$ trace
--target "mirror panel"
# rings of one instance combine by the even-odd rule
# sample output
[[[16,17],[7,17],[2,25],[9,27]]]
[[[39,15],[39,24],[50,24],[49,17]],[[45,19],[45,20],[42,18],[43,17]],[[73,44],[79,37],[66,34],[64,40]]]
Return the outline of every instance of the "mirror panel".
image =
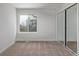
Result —
[[[57,40],[62,43],[64,44],[65,38],[65,11],[60,12],[57,16]]]
[[[77,5],[75,5],[71,7],[66,10],[66,14],[67,26],[67,46],[76,53],[77,53]]]

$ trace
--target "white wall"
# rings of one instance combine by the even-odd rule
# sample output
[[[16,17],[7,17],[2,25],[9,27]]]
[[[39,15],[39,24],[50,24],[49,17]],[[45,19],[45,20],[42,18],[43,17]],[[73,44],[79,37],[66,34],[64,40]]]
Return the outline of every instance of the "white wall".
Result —
[[[77,15],[77,53],[79,57],[79,2],[77,5],[78,10],[77,8],[77,13],[78,11]]]
[[[5,50],[5,49],[11,45],[15,42],[16,30],[16,15],[15,8],[9,4],[5,4],[4,3],[0,4],[0,53]]]
[[[37,16],[37,32],[35,33],[30,33],[32,32],[28,33],[18,33],[17,31],[17,40],[20,41],[24,41],[22,40],[27,41],[56,41],[56,19],[55,14],[50,15],[52,14],[49,13],[44,11],[45,10],[33,9],[27,9],[29,10],[25,9],[27,10],[21,9],[17,9],[16,13],[17,11],[17,16],[23,14],[27,14],[25,15],[30,14],[32,14]],[[18,22],[19,18],[18,20],[17,18],[17,24]],[[18,28],[18,26],[16,27]],[[19,29],[17,29],[17,30],[18,30]]]

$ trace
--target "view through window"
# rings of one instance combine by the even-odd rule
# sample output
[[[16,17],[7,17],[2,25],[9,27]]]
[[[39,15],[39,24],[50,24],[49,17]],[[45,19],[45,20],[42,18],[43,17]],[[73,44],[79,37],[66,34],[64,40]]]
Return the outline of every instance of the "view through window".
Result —
[[[37,17],[33,15],[20,15],[20,32],[37,32]]]

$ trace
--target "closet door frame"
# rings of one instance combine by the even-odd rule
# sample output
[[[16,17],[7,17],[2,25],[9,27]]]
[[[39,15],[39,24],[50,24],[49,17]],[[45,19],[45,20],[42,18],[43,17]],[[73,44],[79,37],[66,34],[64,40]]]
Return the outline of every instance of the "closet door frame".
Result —
[[[57,15],[63,11],[65,11],[65,38],[64,42],[65,48],[67,45],[67,9],[68,9],[74,6],[75,5],[77,5],[77,3],[75,3],[71,5],[63,10],[59,12],[58,13]],[[57,19],[58,21],[58,17],[56,17]],[[57,27],[55,28],[57,29]],[[57,30],[56,31],[57,34]],[[56,22],[56,24],[57,24],[57,23]],[[56,34],[56,36],[57,36],[57,35]]]
[[[72,7],[78,4],[76,3],[74,4],[69,7],[65,9],[65,44],[64,42],[66,48],[67,46],[68,48],[67,44],[67,10]],[[71,50],[70,47],[69,49]],[[75,53],[74,50],[73,52]]]

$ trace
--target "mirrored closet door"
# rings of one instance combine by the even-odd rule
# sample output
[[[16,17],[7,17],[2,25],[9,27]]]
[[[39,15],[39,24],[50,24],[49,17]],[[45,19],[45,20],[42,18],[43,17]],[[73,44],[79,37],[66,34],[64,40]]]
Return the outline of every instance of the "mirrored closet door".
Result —
[[[65,11],[60,11],[62,12],[58,13],[57,18],[57,40],[63,44],[64,44],[65,36]]]
[[[66,40],[66,46],[76,53],[77,53],[77,4],[74,5],[66,9],[66,34],[67,32],[66,37],[67,35]]]

